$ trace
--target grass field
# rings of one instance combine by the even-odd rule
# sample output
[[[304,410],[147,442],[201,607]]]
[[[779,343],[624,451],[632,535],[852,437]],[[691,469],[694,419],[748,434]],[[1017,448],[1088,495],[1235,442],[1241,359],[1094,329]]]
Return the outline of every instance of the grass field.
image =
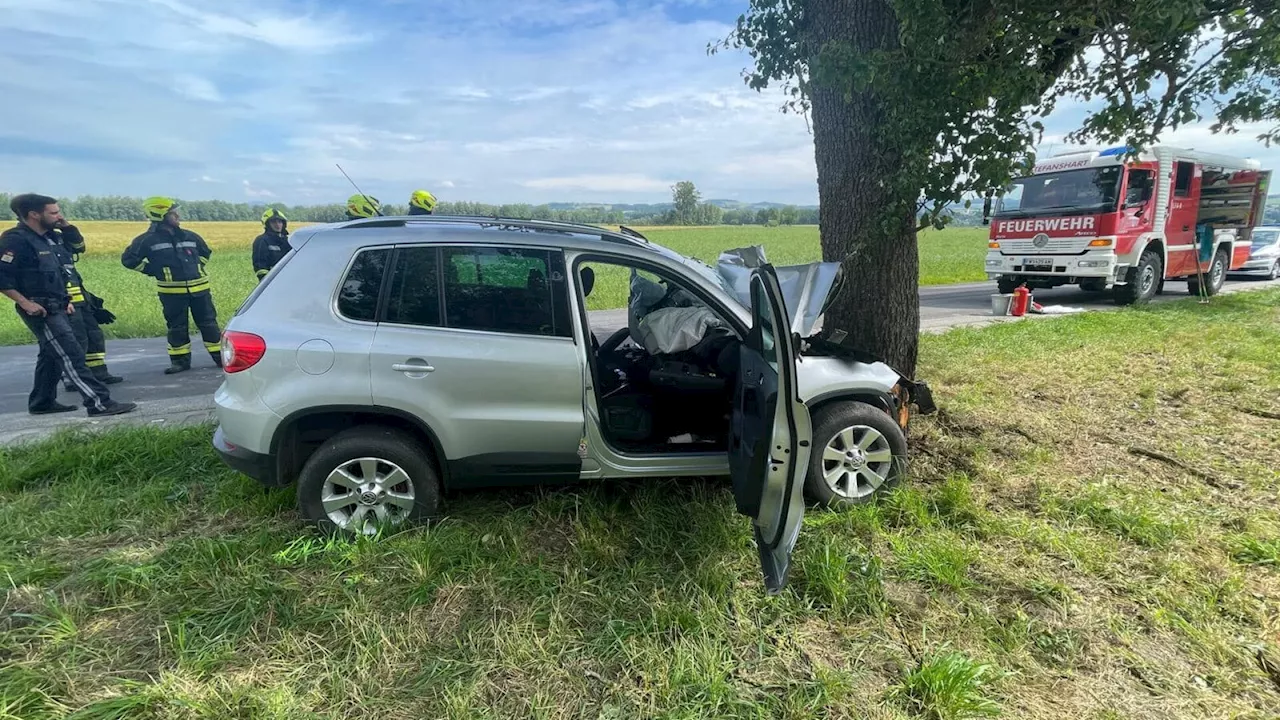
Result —
[[[107,300],[107,307],[118,316],[117,322],[103,328],[111,338],[163,336],[165,328],[152,280],[122,267],[118,257],[131,240],[146,229],[145,224],[121,222],[84,222],[77,224],[85,235],[89,249],[78,265],[89,289]],[[793,264],[814,261],[820,257],[817,227],[723,227],[649,228],[643,230],[651,240],[712,264],[721,251],[736,247],[763,244],[772,263]],[[253,238],[262,231],[257,223],[204,223],[194,222],[183,225],[204,237],[215,252],[208,266],[220,321],[225,321],[256,284],[249,249]],[[969,228],[923,233],[920,240],[921,283],[942,284],[985,279],[983,264],[985,230]],[[604,277],[591,298],[593,310],[625,306],[626,281],[620,277]],[[33,342],[29,332],[12,310],[0,313],[0,346]]]
[[[1134,309],[922,337],[922,375],[932,381],[943,412],[916,425],[911,479],[880,503],[848,511],[808,513],[788,589],[765,597],[747,522],[735,513],[727,482],[670,481],[468,493],[451,497],[446,520],[375,541],[324,540],[298,521],[289,489],[266,492],[220,465],[210,450],[208,428],[129,430],[0,452],[0,708],[12,718],[854,718],[1163,720],[1273,718],[1280,710],[1280,471],[1275,460],[1280,441],[1280,292],[1255,292]]]

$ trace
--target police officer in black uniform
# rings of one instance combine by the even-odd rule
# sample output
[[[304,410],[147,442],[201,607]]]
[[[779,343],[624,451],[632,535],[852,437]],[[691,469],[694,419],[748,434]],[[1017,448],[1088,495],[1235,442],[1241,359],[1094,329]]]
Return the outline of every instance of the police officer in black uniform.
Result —
[[[259,284],[275,265],[292,249],[289,243],[289,235],[287,227],[288,219],[282,212],[274,208],[269,208],[261,215],[265,231],[252,242],[252,263]]]
[[[54,231],[62,217],[56,199],[38,194],[21,194],[12,199],[11,208],[20,219],[19,224],[0,235],[0,292],[14,301],[17,312],[40,343],[33,388],[29,396],[28,409],[34,415],[68,412],[75,408],[57,403],[58,379],[64,372],[71,377],[90,417],[124,414],[137,408],[133,403],[120,403],[112,400],[107,389],[85,365],[84,350],[77,342],[67,317],[76,310],[67,291],[68,280],[56,249],[61,243]]]
[[[111,375],[107,367],[105,338],[99,324],[99,314],[104,315],[109,321],[115,318],[101,306],[101,300],[93,296],[85,289],[83,280],[76,266],[77,257],[86,251],[86,242],[80,230],[63,218],[54,231],[61,241],[57,249],[68,279],[67,290],[76,311],[68,317],[78,342],[85,351],[85,364],[99,381],[107,385],[122,382],[123,378]],[[64,388],[70,392],[76,391],[71,377],[64,374]]]
[[[191,354],[188,312],[200,331],[206,348],[217,367],[222,367],[220,341],[221,337],[205,265],[212,251],[198,234],[181,228],[176,200],[163,197],[152,197],[144,201],[144,213],[151,222],[151,228],[133,241],[120,257],[124,266],[154,278],[167,327],[168,352],[171,364],[164,374],[178,373],[191,369]]]

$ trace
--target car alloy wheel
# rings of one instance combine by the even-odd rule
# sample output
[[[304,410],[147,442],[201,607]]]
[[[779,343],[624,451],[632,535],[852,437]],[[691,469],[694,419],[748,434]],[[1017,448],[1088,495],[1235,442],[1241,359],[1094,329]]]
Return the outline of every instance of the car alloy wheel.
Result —
[[[823,481],[837,496],[847,499],[859,499],[874,493],[891,475],[893,455],[888,438],[875,428],[863,425],[855,425],[836,433],[824,448],[822,461]]]
[[[344,530],[373,535],[380,525],[396,525],[408,518],[414,509],[416,493],[409,475],[398,465],[386,459],[374,457],[360,457],[345,462],[331,471],[323,484],[321,502],[328,519],[336,526]]]

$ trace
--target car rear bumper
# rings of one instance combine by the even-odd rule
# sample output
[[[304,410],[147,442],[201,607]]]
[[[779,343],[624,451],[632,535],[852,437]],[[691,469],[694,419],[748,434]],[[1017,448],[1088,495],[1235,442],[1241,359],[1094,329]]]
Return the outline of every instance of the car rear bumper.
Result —
[[[259,453],[234,445],[227,440],[220,425],[214,433],[212,443],[223,462],[234,470],[250,477],[265,486],[272,487],[278,486],[275,457]]]

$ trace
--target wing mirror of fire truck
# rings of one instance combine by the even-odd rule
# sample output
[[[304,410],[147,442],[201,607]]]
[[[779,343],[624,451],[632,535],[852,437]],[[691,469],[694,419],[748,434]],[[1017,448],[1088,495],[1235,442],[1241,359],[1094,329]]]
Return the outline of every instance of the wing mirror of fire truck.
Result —
[[[982,223],[985,227],[990,224],[990,219],[992,204],[992,200],[990,194],[984,198],[983,209]]]

